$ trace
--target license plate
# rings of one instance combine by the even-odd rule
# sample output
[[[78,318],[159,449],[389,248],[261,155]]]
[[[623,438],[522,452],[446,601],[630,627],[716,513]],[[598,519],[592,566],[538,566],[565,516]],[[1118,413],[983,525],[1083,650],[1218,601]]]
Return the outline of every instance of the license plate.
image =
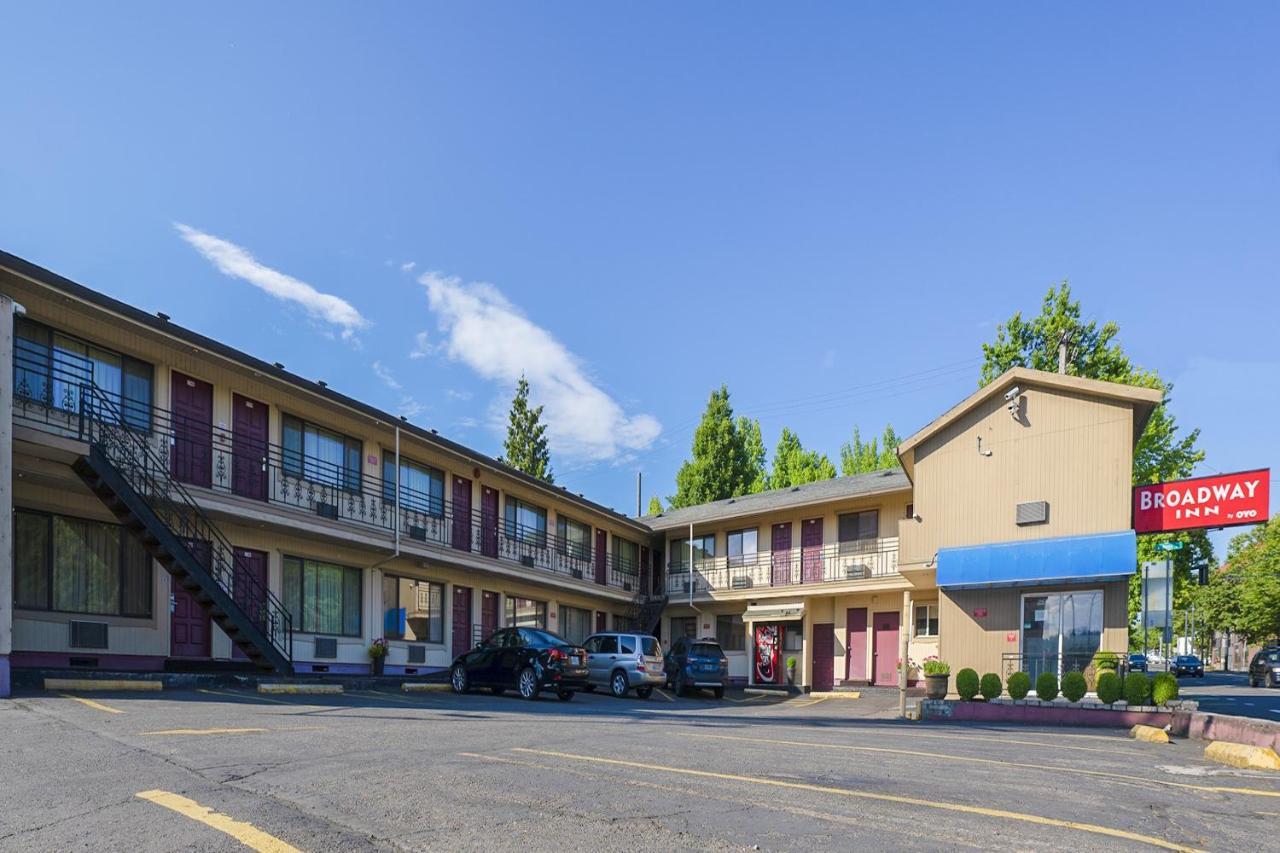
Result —
[[[571,663],[575,665],[581,665],[581,660],[580,656],[575,655],[571,657]]]

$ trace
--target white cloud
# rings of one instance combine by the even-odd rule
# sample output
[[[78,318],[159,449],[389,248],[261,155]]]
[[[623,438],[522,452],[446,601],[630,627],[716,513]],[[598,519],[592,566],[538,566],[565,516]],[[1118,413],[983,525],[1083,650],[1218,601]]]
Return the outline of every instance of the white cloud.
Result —
[[[391,371],[387,368],[379,361],[375,360],[372,365],[372,369],[374,373],[385,385],[393,390],[402,390],[402,386],[395,378]]]
[[[414,346],[409,354],[409,358],[414,359],[420,359],[426,357],[430,352],[429,334],[425,331],[421,331],[416,334],[414,338]]]
[[[408,261],[401,264],[400,267],[401,271],[408,273],[412,271],[416,266],[416,262],[412,261]]]
[[[469,401],[473,396],[473,392],[466,390],[450,389],[446,389],[445,395],[452,400],[465,401]]]
[[[182,238],[225,275],[244,280],[277,298],[301,306],[311,317],[338,327],[344,340],[352,339],[357,332],[370,326],[370,322],[351,304],[337,296],[321,292],[311,285],[260,263],[246,250],[235,244],[180,223],[175,223],[175,227]]]
[[[588,378],[580,361],[546,330],[532,322],[493,285],[471,283],[429,272],[420,277],[445,338],[440,347],[450,359],[465,363],[484,378],[505,384],[509,400],[510,389],[522,374],[529,379],[533,401],[544,405],[551,449],[565,457],[595,461],[625,459],[631,452],[648,448],[661,432],[661,424],[649,414],[628,415],[620,405]]]

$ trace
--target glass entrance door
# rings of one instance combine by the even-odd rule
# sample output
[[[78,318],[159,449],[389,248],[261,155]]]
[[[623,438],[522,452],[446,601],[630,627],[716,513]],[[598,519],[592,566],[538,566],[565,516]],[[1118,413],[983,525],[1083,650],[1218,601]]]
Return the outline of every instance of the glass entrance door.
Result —
[[[1023,596],[1021,663],[1033,682],[1041,672],[1053,672],[1060,678],[1065,671],[1084,670],[1099,649],[1101,644],[1103,595],[1101,591],[1051,593]]]

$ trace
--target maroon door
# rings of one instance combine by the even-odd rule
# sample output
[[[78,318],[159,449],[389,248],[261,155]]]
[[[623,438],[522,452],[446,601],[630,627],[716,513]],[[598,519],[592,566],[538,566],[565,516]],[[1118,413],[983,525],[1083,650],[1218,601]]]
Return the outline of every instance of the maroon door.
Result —
[[[233,599],[253,620],[261,625],[265,624],[266,591],[268,587],[268,556],[266,552],[252,549],[235,548],[234,552],[235,564],[234,568]],[[233,645],[233,659],[246,659],[247,657],[238,646]]]
[[[605,612],[597,611],[595,617],[595,630],[597,633],[607,631],[607,615]]]
[[[171,462],[172,475],[180,482],[207,487],[211,486],[212,466],[212,440],[213,388],[210,384],[174,371],[172,375],[171,390],[171,412],[173,423],[173,444]]]
[[[498,490],[482,485],[481,518],[481,551],[484,556],[496,558],[498,554]]]
[[[866,663],[867,647],[867,608],[851,608],[847,610],[846,678],[851,681],[867,681],[867,667]]]
[[[664,593],[663,584],[663,568],[662,563],[663,555],[662,551],[658,549],[654,549],[652,553],[652,581],[651,594],[656,595],[661,595]]]
[[[232,434],[232,489],[235,494],[257,500],[267,500],[267,474],[266,470],[269,427],[269,410],[267,405],[233,393]]]
[[[791,522],[774,524],[772,530],[771,553],[771,584],[777,586],[791,584],[791,563],[792,529]]]
[[[472,627],[471,623],[472,589],[468,587],[454,586],[453,591],[452,624],[452,655],[456,657],[468,651],[472,646]]]
[[[823,541],[823,522],[821,518],[804,520],[802,524],[801,561],[803,583],[815,583],[822,582],[823,576],[822,545]]]
[[[481,633],[483,638],[487,638],[497,631],[499,626],[499,593],[488,591],[482,591]]]
[[[896,685],[898,681],[897,669],[900,613],[894,611],[874,613],[873,664],[874,684],[886,686]]]
[[[211,620],[209,616],[190,593],[179,585],[175,580],[171,578],[171,657],[209,658],[211,654],[210,647]],[[186,540],[184,543],[198,561],[207,568],[211,567],[211,547],[209,542],[201,540]]]
[[[452,486],[452,547],[458,550],[471,551],[470,529],[471,525],[471,500],[472,484],[470,480],[454,475]]]
[[[812,691],[831,691],[834,686],[834,624],[828,623],[814,623],[813,628],[813,666]]]
[[[649,548],[646,546],[640,546],[640,553],[639,582],[639,590],[642,594],[648,590],[649,565],[650,559]]]
[[[597,529],[595,536],[595,579],[597,583],[603,585],[607,584],[607,532],[604,530]]]

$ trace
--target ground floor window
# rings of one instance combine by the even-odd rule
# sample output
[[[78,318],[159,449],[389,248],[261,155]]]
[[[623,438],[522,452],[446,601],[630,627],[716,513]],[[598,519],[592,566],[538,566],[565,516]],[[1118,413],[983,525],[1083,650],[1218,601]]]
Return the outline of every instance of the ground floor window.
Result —
[[[416,642],[443,643],[443,604],[444,586],[438,583],[389,575],[384,575],[382,582],[384,617],[383,637]]]
[[[724,651],[745,651],[745,626],[741,614],[728,614],[716,616],[717,638]]]
[[[581,644],[592,632],[592,611],[565,605],[561,605],[559,609],[559,633],[567,641],[574,644]]]
[[[21,509],[14,512],[14,606],[18,608],[98,615],[149,618],[152,614],[152,562],[140,544],[118,525]]]
[[[938,633],[938,604],[922,604],[915,607],[915,637],[936,637]]]
[[[696,637],[698,632],[698,617],[670,617],[670,634],[669,641],[673,641],[681,637]]]
[[[1042,672],[1061,673],[1086,668],[1100,648],[1103,628],[1103,594],[1101,590],[1082,591],[1022,595],[1022,638],[1020,668],[1034,679]]]
[[[285,556],[283,563],[283,602],[292,615],[293,629],[299,632],[360,637],[361,633],[362,592],[361,585],[362,570],[325,562],[289,556]]]
[[[547,602],[509,596],[506,599],[506,619],[508,627],[526,627],[546,629],[547,613]]]

